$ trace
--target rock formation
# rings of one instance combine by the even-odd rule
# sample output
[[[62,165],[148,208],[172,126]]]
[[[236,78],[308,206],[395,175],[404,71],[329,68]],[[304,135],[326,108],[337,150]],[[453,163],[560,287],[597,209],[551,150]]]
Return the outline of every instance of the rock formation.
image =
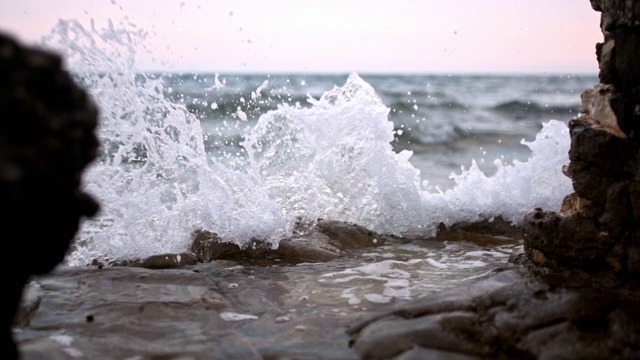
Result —
[[[78,228],[80,217],[94,215],[98,209],[97,203],[80,189],[82,171],[94,159],[98,146],[98,141],[94,133],[97,122],[97,109],[87,95],[62,68],[61,58],[51,53],[22,46],[8,36],[0,34],[0,132],[0,204],[6,255],[2,265],[2,271],[5,276],[5,290],[8,300],[3,306],[3,353],[10,358],[17,358],[18,354],[11,335],[11,326],[26,281],[33,275],[47,273],[62,261]],[[15,256],[20,257],[20,261],[11,261],[7,259]]]
[[[529,258],[544,266],[551,267],[564,265],[594,270],[614,271],[622,275],[631,275],[640,271],[640,62],[640,3],[630,0],[591,0],[593,9],[602,13],[601,26],[605,41],[596,45],[600,83],[582,94],[582,113],[570,121],[571,147],[569,153],[570,162],[564,171],[572,180],[575,193],[566,198],[562,209],[559,213],[536,209],[527,215],[524,222],[525,245]]]

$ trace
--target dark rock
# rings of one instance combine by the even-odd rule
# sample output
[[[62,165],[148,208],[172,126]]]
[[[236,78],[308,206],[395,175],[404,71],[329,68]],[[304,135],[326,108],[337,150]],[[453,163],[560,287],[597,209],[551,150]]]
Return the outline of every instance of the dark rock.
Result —
[[[323,262],[332,260],[358,249],[383,245],[386,237],[376,233],[356,224],[339,221],[320,219],[314,228],[294,237],[282,239],[277,248],[273,248],[265,241],[253,240],[250,246],[243,248],[234,243],[226,242],[215,233],[202,229],[196,230],[192,235],[193,240],[191,250],[196,256],[199,261],[204,262],[221,259],[238,261],[263,262],[270,262],[276,260],[287,263],[314,262]]]
[[[633,221],[640,224],[640,183],[636,181],[630,184],[629,190],[630,204],[632,212],[633,217]]]
[[[342,250],[334,245],[331,238],[320,232],[314,231],[306,235],[281,241],[277,250],[280,258],[287,259],[295,259],[304,262],[324,262],[333,260],[344,254]]]
[[[627,176],[632,177],[637,164],[628,155],[633,153],[633,145],[626,139],[622,138],[611,132],[598,129],[592,124],[586,121],[579,119],[572,119],[569,124],[571,136],[571,146],[569,152],[569,158],[571,162],[584,162],[595,168],[604,169],[619,172],[623,174],[627,173]]]
[[[452,352],[433,349],[429,349],[421,347],[416,347],[411,350],[407,351],[403,353],[399,356],[394,358],[394,360],[422,360],[426,359],[433,360],[480,360],[480,357],[465,355],[457,353]]]
[[[525,251],[529,252],[534,249],[543,253],[546,258],[574,265],[593,266],[595,261],[603,260],[614,245],[614,240],[606,233],[600,231],[597,227],[597,223],[592,219],[585,217],[578,213],[567,216],[563,216],[551,211],[545,211],[537,207],[526,215],[524,221],[524,229]],[[535,253],[531,256],[540,256]]]
[[[605,41],[597,46],[597,58],[600,69],[600,84],[582,94],[582,113],[568,123],[572,142],[569,154],[570,162],[564,171],[572,180],[575,196],[568,199],[559,213],[537,209],[525,217],[523,226],[525,230],[525,249],[530,260],[548,267],[559,265],[575,268],[598,268],[603,271],[613,271],[624,277],[626,273],[636,271],[635,261],[629,262],[631,252],[630,240],[638,230],[638,209],[640,202],[639,179],[640,159],[640,143],[637,139],[640,134],[640,68],[637,64],[640,57],[640,6],[637,2],[628,0],[593,0],[592,7],[602,13],[601,26]]]
[[[417,348],[431,349],[473,358],[494,359],[584,359],[618,359],[633,358],[640,354],[640,346],[637,340],[640,328],[638,324],[638,294],[612,285],[603,292],[602,283],[596,284],[573,280],[569,277],[551,280],[538,278],[522,268],[513,267],[488,276],[469,287],[453,289],[400,307],[370,319],[350,329],[353,345],[360,353],[363,359],[410,358]]]
[[[97,203],[88,195],[81,191],[81,176],[84,169],[96,156],[98,141],[94,133],[97,123],[97,109],[83,89],[79,87],[62,67],[61,57],[48,52],[24,47],[5,35],[0,34],[0,112],[3,116],[0,126],[0,195],[3,218],[3,232],[21,237],[20,241],[12,241],[12,252],[25,255],[29,261],[3,262],[2,272],[9,275],[5,289],[9,299],[3,307],[3,354],[16,359],[18,355],[11,339],[10,329],[22,292],[23,286],[30,276],[49,272],[62,261],[78,228],[80,219],[95,214],[98,209]],[[35,218],[39,227],[46,230],[46,236],[31,231]]]
[[[630,186],[630,182],[621,182],[609,187],[607,194],[605,209],[599,220],[600,226],[603,230],[608,232],[611,237],[616,238],[621,238],[628,229],[633,227],[633,211],[631,206],[631,202],[629,190]]]
[[[187,265],[192,265],[197,263],[199,259],[194,253],[187,252],[176,254],[161,254],[142,259],[132,259],[115,261],[108,264],[108,266],[121,266],[140,267],[150,269],[162,269],[175,268]],[[93,264],[94,266],[100,264]]]
[[[204,262],[208,262],[215,259],[222,259],[232,257],[238,254],[241,250],[237,244],[231,243],[223,242],[221,238],[216,234],[207,230],[199,229],[192,233],[192,240],[191,250],[196,256],[199,261]]]
[[[597,11],[602,13],[602,18],[601,25],[603,32],[608,32],[620,28],[636,27],[640,26],[640,4],[633,0],[590,0],[592,8]]]
[[[345,250],[379,246],[383,244],[385,240],[383,236],[356,224],[339,221],[320,219],[314,229],[314,230],[325,235],[330,239],[330,243],[341,250]]]
[[[471,241],[478,244],[494,244],[506,241],[512,241],[515,239],[522,239],[523,231],[521,226],[505,220],[500,216],[476,222],[458,222],[448,227],[441,223],[437,229],[436,238],[443,240],[460,240]]]
[[[41,298],[40,304],[28,321],[28,327],[16,330],[16,336],[25,359],[257,359],[331,359],[358,360],[358,353],[347,345],[349,338],[344,330],[349,322],[361,317],[362,310],[355,309],[345,301],[330,301],[327,305],[313,297],[320,297],[299,284],[302,277],[317,278],[319,271],[330,271],[331,267],[321,264],[310,266],[239,266],[234,262],[214,261],[176,269],[147,269],[136,267],[60,267],[46,275],[35,278],[35,287]],[[300,288],[310,297],[302,302]],[[233,318],[233,314],[250,316],[243,320]],[[338,307],[341,314],[334,312]]]
[[[609,187],[616,183],[621,176],[617,176],[612,172],[605,173],[600,169],[592,166],[588,163],[579,161],[572,161],[567,167],[567,172],[571,178],[574,190],[578,196],[591,201],[598,205],[603,206],[606,201],[606,197]]]

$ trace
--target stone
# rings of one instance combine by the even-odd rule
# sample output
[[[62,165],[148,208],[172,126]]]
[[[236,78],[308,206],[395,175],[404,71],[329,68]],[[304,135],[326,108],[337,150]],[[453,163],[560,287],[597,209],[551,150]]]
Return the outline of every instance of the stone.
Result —
[[[193,240],[191,250],[199,261],[204,262],[223,259],[229,260],[259,262],[271,262],[276,260],[291,264],[306,262],[326,262],[348,254],[354,250],[383,245],[387,237],[376,233],[356,224],[339,221],[320,219],[314,227],[300,234],[281,240],[276,248],[272,248],[268,243],[257,240],[252,241],[250,246],[243,248],[234,243],[226,242],[216,234],[210,231],[202,229],[196,230],[192,235]]]
[[[104,358],[129,359],[332,359],[355,360],[359,358],[356,350],[348,346],[347,324],[362,316],[362,310],[354,309],[345,301],[326,304],[317,300],[310,291],[308,301],[299,301],[300,294],[290,289],[304,276],[315,276],[318,269],[312,266],[293,266],[294,272],[283,266],[240,266],[232,261],[214,261],[170,269],[148,269],[137,267],[60,267],[49,273],[35,278],[35,282],[27,287],[40,297],[39,305],[23,323],[29,326],[17,329],[16,334],[24,359],[100,359]],[[341,307],[340,314],[331,310]],[[246,320],[233,321],[234,317]]]
[[[603,32],[608,32],[619,28],[628,27],[635,27],[640,26],[640,6],[635,0],[591,0],[591,5],[594,10],[602,13],[602,18],[601,25]]]
[[[563,277],[552,279],[533,274],[521,266],[508,267],[486,276],[468,287],[452,289],[393,309],[350,329],[353,347],[358,349],[362,359],[414,358],[417,349],[427,349],[442,352],[450,357],[494,359],[543,359],[547,358],[582,359],[630,359],[640,355],[640,345],[636,341],[640,328],[638,324],[638,292],[627,293],[629,289],[614,283],[603,287],[603,283],[589,284],[589,277]]]
[[[571,268],[597,268],[603,271],[612,271],[623,277],[637,270],[630,261],[629,235],[638,232],[638,207],[640,203],[639,179],[640,167],[640,142],[636,139],[640,134],[640,68],[637,64],[640,57],[640,4],[630,0],[594,0],[590,3],[595,10],[602,12],[601,27],[605,41],[596,46],[600,83],[582,93],[582,113],[569,121],[571,141],[569,153],[569,163],[562,171],[571,178],[575,194],[567,197],[560,211],[536,209],[524,217],[525,241],[525,250],[530,260],[545,267],[564,266]]]
[[[2,272],[10,275],[5,283],[5,301],[2,314],[3,331],[2,340],[3,354],[10,358],[17,358],[18,354],[11,337],[10,329],[21,297],[24,284],[31,276],[49,272],[64,259],[82,218],[94,215],[98,209],[98,204],[81,189],[82,174],[86,166],[95,158],[99,143],[95,134],[98,118],[98,111],[89,96],[63,67],[61,58],[53,53],[24,46],[8,36],[0,34],[0,112],[3,116],[0,122],[0,198],[3,232],[20,238],[11,242],[11,251],[26,256],[27,261],[3,262]],[[46,229],[46,236],[29,230],[33,228],[34,218],[39,228]]]
[[[622,138],[626,138],[626,134],[619,128],[616,116],[611,107],[610,102],[611,96],[615,89],[612,85],[597,84],[591,89],[586,89],[581,95],[582,113],[576,118],[584,123],[589,123],[593,124],[595,129],[599,129],[608,131],[617,136]],[[603,62],[608,60],[602,59]]]
[[[176,254],[163,254],[155,255],[142,259],[129,259],[114,261],[106,265],[107,266],[123,266],[140,267],[150,269],[162,269],[175,268],[187,265],[192,265],[197,263],[199,259],[195,253],[187,252]],[[104,264],[94,263],[93,266],[105,266]]]
[[[217,234],[207,230],[199,229],[192,232],[192,244],[190,249],[196,256],[199,261],[204,262],[208,262],[217,259],[221,259],[232,256],[240,252],[240,248],[236,244],[224,242]]]
[[[600,231],[594,220],[583,216],[579,213],[567,216],[563,216],[551,211],[547,211],[537,208],[529,212],[524,219],[524,229],[525,251],[530,254],[530,260],[540,264],[539,255],[529,250],[535,250],[540,252],[544,255],[544,259],[553,259],[563,263],[586,266],[594,266],[594,263],[604,259],[609,251],[614,245],[614,240],[606,233]]]
[[[340,221],[320,219],[314,229],[316,231],[326,235],[330,240],[331,244],[342,250],[356,249],[361,248],[374,247],[382,245],[385,241],[385,237],[357,224],[344,222]]]
[[[452,224],[448,227],[441,223],[437,229],[436,238],[443,240],[460,240],[471,241],[478,244],[494,244],[506,241],[510,241],[522,239],[523,230],[521,226],[505,220],[500,216],[491,219],[487,219],[475,222],[460,222]]]

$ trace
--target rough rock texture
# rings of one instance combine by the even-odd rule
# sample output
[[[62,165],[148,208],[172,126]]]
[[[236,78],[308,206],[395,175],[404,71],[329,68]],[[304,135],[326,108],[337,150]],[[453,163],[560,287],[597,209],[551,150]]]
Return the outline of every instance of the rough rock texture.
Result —
[[[461,287],[441,293],[369,319],[351,328],[352,344],[364,359],[416,359],[420,358],[463,359],[636,359],[640,357],[640,308],[637,295],[616,281],[592,283],[588,276],[552,276],[541,274],[534,275],[520,266],[506,267],[502,271],[485,278],[468,287]]]
[[[600,84],[582,94],[582,113],[570,121],[571,147],[569,153],[570,163],[563,170],[572,180],[575,193],[568,196],[560,213],[536,208],[524,220],[525,247],[531,259],[547,267],[568,266],[619,272],[620,276],[634,276],[640,269],[640,227],[640,96],[640,2],[629,0],[591,0],[592,8],[602,13],[601,26],[605,41],[596,45]]]
[[[0,131],[0,205],[3,233],[12,235],[11,243],[6,245],[12,253],[25,257],[28,261],[2,261],[2,271],[5,275],[4,289],[5,297],[2,315],[3,334],[2,339],[3,354],[11,358],[18,358],[15,346],[11,338],[10,327],[21,296],[24,284],[31,275],[47,273],[62,261],[76,231],[80,217],[93,215],[98,209],[96,202],[80,190],[82,172],[87,164],[94,159],[99,144],[94,132],[97,121],[97,110],[86,94],[61,67],[61,60],[58,56],[42,51],[23,47],[7,36],[0,34]],[[32,232],[34,224],[45,232]]]
[[[476,222],[459,222],[447,227],[442,223],[438,226],[437,231],[436,238],[442,240],[461,240],[472,241],[479,244],[494,244],[498,242],[507,242],[522,238],[522,227],[511,223],[499,216],[490,220],[484,220]]]

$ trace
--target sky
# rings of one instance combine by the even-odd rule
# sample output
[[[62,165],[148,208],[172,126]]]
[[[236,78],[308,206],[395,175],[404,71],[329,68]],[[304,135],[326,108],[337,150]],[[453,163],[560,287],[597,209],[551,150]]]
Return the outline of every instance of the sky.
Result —
[[[109,20],[117,26],[142,30],[147,34],[144,40],[145,51],[139,50],[135,65],[142,70],[279,73],[333,73],[337,72],[382,73],[538,73],[597,74],[598,69],[594,45],[603,39],[599,26],[600,14],[592,9],[589,0],[318,0],[90,0],[0,0],[0,31],[7,33],[28,44],[38,44],[42,36],[50,32],[59,19],[76,19],[89,28],[92,19],[96,27],[106,27]]]

